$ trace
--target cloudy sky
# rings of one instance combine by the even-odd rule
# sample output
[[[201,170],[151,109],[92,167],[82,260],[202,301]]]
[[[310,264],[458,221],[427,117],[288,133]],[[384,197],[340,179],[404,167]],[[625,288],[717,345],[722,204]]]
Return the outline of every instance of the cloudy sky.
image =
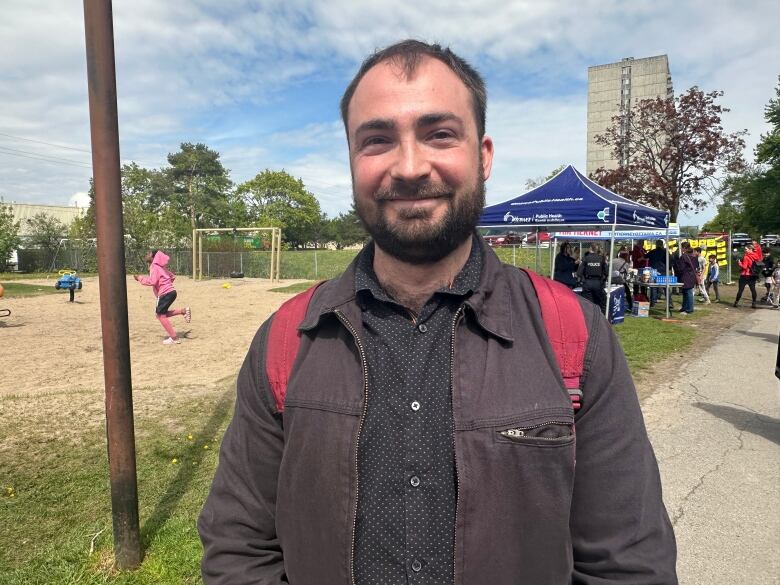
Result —
[[[676,92],[695,86],[726,91],[722,103],[733,110],[724,118],[727,130],[748,129],[748,158],[760,134],[767,130],[762,111],[778,82],[780,2],[768,0],[566,0],[373,0],[278,0],[113,0],[122,159],[159,168],[182,141],[201,142],[220,152],[233,180],[240,183],[266,168],[283,169],[301,178],[331,216],[347,209],[351,200],[345,141],[337,109],[340,95],[362,59],[376,48],[407,37],[445,43],[478,67],[486,78],[489,92],[488,132],[495,140],[496,156],[488,190],[489,204],[523,193],[523,183],[567,162],[585,171],[587,66],[667,53]],[[0,41],[0,196],[7,201],[69,204],[87,189],[91,170],[82,2],[75,0],[3,0]],[[698,225],[714,214],[710,209],[688,220]]]

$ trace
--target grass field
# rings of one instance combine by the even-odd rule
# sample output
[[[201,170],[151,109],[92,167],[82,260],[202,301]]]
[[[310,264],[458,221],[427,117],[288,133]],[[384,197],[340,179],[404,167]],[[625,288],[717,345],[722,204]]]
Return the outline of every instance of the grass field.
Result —
[[[138,377],[134,387],[136,441],[141,529],[145,557],[142,566],[134,572],[117,572],[112,566],[112,533],[105,439],[102,388],[93,375],[89,384],[80,383],[73,369],[61,368],[62,387],[33,394],[26,392],[0,392],[0,519],[0,581],[3,585],[54,584],[200,584],[199,567],[201,548],[195,522],[216,468],[219,443],[233,411],[234,375],[224,375],[209,386],[200,386],[194,381],[184,383],[173,374],[170,362],[159,385]],[[630,318],[615,328],[641,392],[651,392],[650,375],[676,367],[680,359],[689,359],[691,348],[715,335],[744,312],[727,309],[736,287],[722,287],[723,305],[705,307],[697,302],[696,313],[676,323],[650,318]],[[216,366],[208,360],[217,347],[234,344],[239,322],[252,322],[240,335],[248,344],[261,312],[250,304],[260,294],[252,282],[238,283],[226,290],[217,282],[194,283],[182,277],[181,296],[187,299],[222,299],[210,311],[222,308],[236,318],[223,339],[211,332],[189,339],[172,351],[192,349],[192,354],[179,354],[184,367],[208,373]],[[147,313],[148,291],[130,288],[131,309],[142,311],[130,321],[149,328],[133,338],[135,360],[158,360],[159,340],[154,340],[145,359],[146,341],[159,327]],[[20,299],[15,315],[35,310],[45,302],[65,316],[78,308],[87,316],[95,305],[97,282],[86,282],[84,304],[74,306],[51,297]],[[0,346],[6,353],[15,347],[13,335],[34,326],[29,315],[19,329],[0,327]],[[277,306],[290,294],[309,287],[312,280],[272,289]],[[34,357],[34,348],[18,349],[18,360],[44,359]],[[213,315],[209,329],[225,323],[223,315]],[[192,323],[205,329],[202,313],[196,313]],[[143,374],[150,362],[142,361],[133,377]],[[85,317],[73,314],[73,323],[81,323]]]
[[[59,291],[54,288],[54,282],[49,286],[34,284],[29,284],[17,281],[7,282],[0,282],[4,290],[4,297],[11,298],[16,298],[58,293]]]

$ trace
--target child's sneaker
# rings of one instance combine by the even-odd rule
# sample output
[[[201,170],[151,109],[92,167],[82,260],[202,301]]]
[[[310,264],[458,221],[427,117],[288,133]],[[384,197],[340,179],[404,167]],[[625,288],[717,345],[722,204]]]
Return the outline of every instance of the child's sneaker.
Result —
[[[190,323],[191,321],[191,308],[186,306],[184,314],[184,319],[186,323]]]
[[[181,342],[178,338],[174,339],[174,338],[169,337],[162,342],[162,343],[167,345],[176,344],[180,344]]]

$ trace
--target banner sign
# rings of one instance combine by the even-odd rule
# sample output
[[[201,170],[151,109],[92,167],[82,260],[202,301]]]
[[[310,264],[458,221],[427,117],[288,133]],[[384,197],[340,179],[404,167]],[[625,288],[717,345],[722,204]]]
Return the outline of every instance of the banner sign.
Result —
[[[666,237],[668,231],[659,229],[660,230],[615,230],[614,235],[615,239],[622,240],[631,240],[662,239]],[[552,237],[560,239],[611,240],[613,231],[594,231],[565,231],[553,232]],[[668,235],[676,237],[679,236],[679,226],[673,224],[669,226]]]
[[[727,266],[728,262],[728,254],[727,235],[715,238],[690,239],[684,240],[689,242],[692,248],[701,247],[703,256],[708,260],[710,255],[715,255],[717,263],[721,266]],[[672,252],[676,251],[678,246],[678,241],[669,239],[669,250]],[[644,248],[648,251],[654,248],[655,244],[654,241],[647,240],[643,242]]]

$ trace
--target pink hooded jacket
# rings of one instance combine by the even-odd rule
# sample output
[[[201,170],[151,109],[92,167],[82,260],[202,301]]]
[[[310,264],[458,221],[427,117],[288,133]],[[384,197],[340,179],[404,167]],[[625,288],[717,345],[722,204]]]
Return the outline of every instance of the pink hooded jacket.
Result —
[[[173,282],[176,276],[166,268],[170,258],[163,251],[157,251],[150,266],[150,272],[148,277],[144,276],[139,277],[138,282],[147,286],[152,286],[154,294],[158,298],[174,290]]]

